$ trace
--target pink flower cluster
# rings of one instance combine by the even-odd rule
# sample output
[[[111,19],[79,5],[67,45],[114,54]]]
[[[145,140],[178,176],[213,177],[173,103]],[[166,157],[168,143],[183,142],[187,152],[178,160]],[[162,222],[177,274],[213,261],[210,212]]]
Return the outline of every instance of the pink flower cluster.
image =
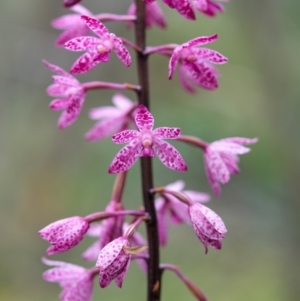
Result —
[[[88,261],[95,261],[94,267],[89,269],[76,265],[59,261],[53,261],[43,258],[45,264],[52,267],[43,274],[44,279],[50,282],[58,282],[62,289],[60,296],[61,301],[90,301],[92,297],[94,278],[99,274],[99,286],[105,289],[113,280],[120,289],[133,259],[149,275],[155,270],[159,273],[164,270],[174,271],[183,282],[200,301],[206,300],[202,292],[173,265],[167,264],[153,266],[153,254],[158,253],[158,244],[162,247],[167,245],[169,238],[169,228],[171,224],[186,224],[191,226],[207,253],[209,247],[220,250],[227,230],[221,217],[203,204],[210,200],[210,194],[192,190],[184,190],[185,183],[180,180],[162,187],[153,187],[152,176],[151,158],[156,156],[164,166],[175,171],[184,172],[188,170],[187,164],[177,149],[165,140],[170,139],[200,148],[203,154],[205,172],[212,190],[217,197],[221,194],[221,185],[229,182],[231,175],[239,172],[239,156],[251,150],[246,146],[256,143],[257,139],[236,137],[223,139],[208,143],[196,137],[183,135],[178,127],[154,127],[154,117],[149,109],[146,67],[141,65],[146,62],[148,56],[153,53],[169,57],[168,72],[168,79],[172,79],[177,67],[180,83],[187,92],[194,93],[197,86],[206,90],[215,90],[219,87],[218,77],[219,73],[215,66],[227,63],[228,59],[217,51],[202,46],[217,41],[218,35],[200,36],[181,44],[170,44],[154,46],[144,46],[144,33],[136,33],[136,41],[132,42],[109,31],[103,22],[110,21],[125,22],[128,28],[139,26],[147,29],[155,26],[166,28],[166,19],[156,0],[140,0],[131,4],[126,14],[120,15],[105,13],[95,14],[80,4],[80,0],[63,0],[64,6],[71,9],[72,13],[60,17],[52,21],[52,26],[62,31],[54,44],[68,50],[83,53],[72,65],[69,72],[44,60],[44,65],[54,73],[53,82],[47,89],[48,96],[54,97],[49,106],[53,110],[62,111],[58,121],[58,128],[63,129],[74,123],[79,117],[87,97],[88,91],[96,89],[127,90],[136,93],[137,102],[120,93],[114,94],[112,98],[113,105],[100,106],[89,110],[89,117],[97,122],[85,135],[86,141],[98,141],[110,136],[114,144],[127,144],[117,152],[108,168],[108,173],[116,175],[112,196],[104,211],[92,213],[86,216],[72,216],[52,223],[39,231],[39,235],[50,244],[45,254],[49,256],[72,250],[87,236],[95,237],[95,242],[83,252],[82,258]],[[112,51],[126,68],[131,66],[132,58],[128,48],[137,53],[139,72],[146,72],[139,76],[139,84],[106,82],[102,81],[81,82],[76,77],[88,72],[104,63],[108,63]],[[223,3],[230,0],[162,0],[168,7],[176,10],[187,19],[195,20],[195,9],[208,17],[224,11]],[[123,194],[127,173],[139,159],[142,161],[144,210],[137,203],[138,210],[126,210]],[[149,235],[147,240],[136,230],[141,223],[145,223]],[[154,292],[159,290],[154,286],[160,285],[158,278],[156,283],[149,291]],[[159,300],[158,296],[149,300]],[[125,220],[130,216],[130,222]]]

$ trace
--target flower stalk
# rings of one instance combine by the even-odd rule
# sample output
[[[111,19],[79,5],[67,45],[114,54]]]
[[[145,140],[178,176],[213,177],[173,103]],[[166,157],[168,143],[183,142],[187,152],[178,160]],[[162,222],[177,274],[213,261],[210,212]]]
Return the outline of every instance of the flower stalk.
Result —
[[[141,157],[142,192],[145,211],[150,215],[150,220],[146,221],[146,225],[149,250],[149,256],[147,276],[147,301],[160,301],[160,281],[159,258],[159,249],[158,228],[155,208],[154,203],[154,195],[149,191],[154,187],[153,182],[152,161],[151,157]],[[136,8],[135,35],[135,43],[143,52],[136,52],[138,75],[138,79],[141,89],[138,93],[138,102],[149,109],[149,87],[148,64],[148,55],[144,53],[146,46],[146,15],[145,4],[143,0],[135,0]]]

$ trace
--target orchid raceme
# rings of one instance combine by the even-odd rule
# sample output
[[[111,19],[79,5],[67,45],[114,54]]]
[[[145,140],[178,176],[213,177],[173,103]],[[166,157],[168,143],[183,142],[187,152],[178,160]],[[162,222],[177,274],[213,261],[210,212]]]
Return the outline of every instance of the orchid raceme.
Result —
[[[107,137],[120,131],[127,129],[132,118],[132,114],[136,106],[137,105],[128,99],[128,98],[121,94],[117,94],[113,96],[112,101],[115,106],[108,106],[91,109],[89,113],[90,118],[95,120],[99,120],[85,136],[88,141],[96,141]]]
[[[239,161],[238,155],[247,153],[251,150],[243,145],[255,144],[258,140],[257,138],[251,139],[247,138],[235,137],[232,138],[227,138],[216,141],[207,145],[207,146],[204,150],[204,161],[206,173],[210,184],[215,194],[219,196],[221,192],[220,183],[225,184],[230,180],[230,175],[238,173],[239,171],[238,165]]]
[[[74,216],[57,221],[47,226],[38,232],[43,239],[48,240],[51,245],[47,250],[47,255],[52,255],[63,252],[67,251],[76,246],[83,238],[87,231],[89,227],[89,222],[85,219],[78,216]]]
[[[59,98],[54,100],[50,104],[50,108],[54,110],[64,110],[60,117],[58,121],[58,126],[61,130],[75,122],[78,117],[80,113],[86,96],[85,89],[79,81],[67,72],[61,68],[55,65],[53,65],[44,60],[43,62],[49,69],[58,74],[58,75],[53,76],[54,83],[47,88],[47,92],[50,96]]]
[[[169,168],[174,170],[183,172],[187,170],[186,164],[177,150],[170,144],[164,141],[164,139],[176,139],[180,134],[180,128],[175,128],[161,127],[154,130],[153,131],[154,119],[152,115],[145,106],[140,105],[137,110],[135,118],[135,123],[139,130],[140,131],[132,130],[126,130],[116,134],[112,137],[113,143],[130,143],[120,150],[113,160],[109,168],[109,173],[115,174],[123,172],[132,167],[139,157],[153,157],[155,153],[162,163]]]
[[[168,229],[168,225],[169,221],[168,216],[168,211],[171,217],[171,221],[175,224],[190,223],[190,219],[188,211],[188,206],[180,201],[172,195],[164,192],[164,190],[170,191],[181,192],[181,191],[191,199],[192,201],[201,203],[209,201],[210,197],[208,194],[196,191],[192,191],[188,190],[182,191],[185,185],[184,181],[177,181],[166,186],[162,192],[162,196],[155,200],[155,205],[157,213],[158,225],[160,245],[167,245]]]
[[[82,21],[100,38],[89,36],[85,36],[74,38],[64,44],[65,48],[72,51],[86,51],[86,53],[79,57],[75,62],[71,68],[71,74],[80,74],[85,73],[95,67],[100,63],[107,62],[109,59],[109,53],[113,50],[125,66],[129,67],[131,63],[131,58],[130,54],[127,49],[123,45],[122,40],[114,34],[109,32],[105,25],[101,23],[98,19],[83,15],[85,16],[81,16]]]
[[[181,45],[177,46],[174,50],[169,62],[169,79],[172,79],[177,64],[180,64],[179,74],[182,85],[190,92],[194,91],[189,81],[196,85],[209,90],[215,90],[218,86],[217,76],[218,74],[215,68],[210,64],[223,64],[227,62],[227,58],[218,52],[207,48],[197,47],[211,43],[217,40],[218,35],[204,36],[193,39]]]
[[[58,46],[63,46],[68,41],[76,37],[84,36],[88,34],[89,30],[85,23],[81,19],[81,15],[85,15],[92,16],[91,12],[83,6],[78,3],[70,8],[75,14],[70,14],[64,15],[56,19],[51,22],[52,27],[59,29],[63,31],[57,39],[55,44]]]
[[[216,249],[221,249],[222,245],[222,241],[227,230],[221,218],[213,211],[207,207],[199,203],[193,203],[189,208],[189,212],[192,224],[195,231],[199,239],[203,244],[205,248],[205,253],[209,252],[208,251],[208,245]]]
[[[150,28],[156,25],[159,27],[164,28],[166,27],[166,22],[165,17],[162,10],[157,2],[153,2],[146,5],[146,25],[149,29]],[[128,15],[136,15],[136,5],[134,1],[130,6],[127,12]],[[134,22],[129,22],[129,27],[132,27],[133,23]]]
[[[50,104],[50,109],[63,111],[58,121],[58,126],[61,130],[76,121],[80,114],[88,91],[102,89],[134,93],[133,101],[121,94],[114,94],[112,98],[113,105],[103,106],[106,100],[99,94],[98,98],[99,103],[95,108],[89,109],[89,117],[97,123],[84,135],[87,141],[97,141],[112,136],[112,141],[116,144],[126,144],[114,157],[108,169],[108,174],[117,174],[109,201],[104,207],[104,211],[97,211],[83,217],[74,216],[56,221],[39,231],[40,236],[49,242],[50,246],[46,251],[47,256],[67,251],[79,244],[86,235],[94,237],[96,241],[82,254],[83,259],[96,262],[96,267],[89,269],[66,262],[43,259],[44,264],[53,267],[42,274],[45,280],[51,282],[58,282],[62,289],[60,296],[61,301],[91,301],[94,277],[98,275],[100,288],[106,288],[113,280],[120,289],[129,268],[131,260],[135,259],[147,277],[147,301],[161,301],[161,277],[164,270],[174,271],[198,301],[208,301],[201,290],[179,270],[176,265],[160,263],[160,247],[167,244],[169,223],[180,225],[184,223],[192,226],[198,238],[204,246],[206,254],[209,247],[220,249],[227,230],[221,217],[202,204],[210,200],[210,195],[198,191],[184,190],[185,183],[180,180],[155,189],[152,165],[152,157],[156,156],[169,169],[181,172],[187,171],[187,166],[179,151],[165,140],[172,139],[198,147],[203,151],[205,170],[210,184],[215,194],[220,195],[220,185],[228,182],[231,174],[238,173],[238,156],[250,150],[243,145],[254,144],[258,139],[238,138],[228,138],[209,143],[192,136],[182,136],[180,127],[159,127],[154,129],[154,118],[149,110],[150,104],[149,55],[156,53],[168,57],[168,79],[172,78],[177,67],[180,83],[187,92],[194,93],[197,87],[214,91],[218,86],[219,73],[215,65],[227,63],[227,58],[217,51],[203,47],[217,40],[217,34],[209,36],[199,36],[180,45],[170,41],[163,45],[147,46],[146,31],[152,27],[166,28],[167,21],[158,1],[152,0],[132,0],[127,12],[118,14],[102,11],[96,14],[80,4],[81,0],[63,0],[64,7],[69,7],[72,12],[53,20],[51,26],[62,31],[55,44],[71,51],[84,52],[72,65],[69,73],[59,67],[43,61],[47,68],[54,72],[53,83],[47,89],[47,93],[55,98]],[[123,69],[108,74],[113,75],[117,72],[126,79],[120,83],[95,80],[82,83],[70,74],[81,75],[102,64],[109,61],[111,52],[115,52],[116,56],[127,67],[131,66],[132,60],[127,45],[135,55],[137,71],[136,82],[131,83],[132,75]],[[168,6],[189,20],[196,20],[195,11],[210,17],[224,11],[223,3],[230,0],[161,0]],[[125,210],[126,195],[123,194],[129,169],[140,159],[141,165],[142,207],[136,192],[136,183],[129,187],[132,193],[135,210]],[[102,22],[121,22],[134,30],[134,39],[127,39],[109,31]],[[142,222],[145,226],[145,238],[135,230]],[[165,115],[166,119],[177,111],[168,107]],[[105,151],[101,149],[100,157],[105,165]],[[108,191],[100,189],[100,200]],[[187,259],[190,247],[178,251],[184,251]],[[126,221],[129,216],[133,219],[128,225]],[[105,181],[100,172],[99,179]],[[163,105],[158,109],[162,110],[167,107]],[[88,36],[90,29],[94,36]],[[210,126],[201,123],[201,127]],[[189,100],[183,99],[187,105]],[[130,83],[126,82],[129,77]]]
[[[99,270],[94,268],[89,270],[77,265],[59,261],[54,261],[43,258],[43,263],[49,266],[53,266],[54,267],[48,270],[43,273],[43,277],[46,281],[51,282],[58,282],[63,289],[60,295],[60,300],[63,301],[90,301],[92,297],[93,289],[93,278],[98,274]]]

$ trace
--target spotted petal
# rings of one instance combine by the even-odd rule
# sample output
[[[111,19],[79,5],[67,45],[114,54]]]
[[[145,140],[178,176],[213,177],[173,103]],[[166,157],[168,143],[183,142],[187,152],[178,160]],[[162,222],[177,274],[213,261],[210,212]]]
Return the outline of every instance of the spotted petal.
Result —
[[[154,120],[153,116],[147,108],[143,105],[139,105],[139,106],[136,113],[135,120],[137,126],[140,131],[147,130],[152,130],[154,124]]]
[[[100,37],[102,37],[105,35],[109,34],[109,32],[108,30],[103,23],[101,23],[98,19],[91,17],[83,15],[81,18],[86,24],[94,33]]]
[[[77,37],[72,39],[68,41],[64,44],[65,49],[73,51],[83,51],[91,48],[101,44],[102,42],[101,40],[95,37],[87,36],[83,36],[81,37]]]
[[[208,44],[213,42],[217,40],[218,39],[218,35],[216,33],[215,35],[209,36],[203,36],[195,38],[187,42],[186,44],[190,47],[198,46]]]
[[[74,74],[81,74],[86,72],[90,70],[102,62],[107,62],[109,58],[108,53],[104,52],[105,53],[100,53],[95,49],[87,52],[78,58],[72,66],[71,69],[71,73]]]
[[[119,151],[113,160],[109,168],[108,172],[112,174],[115,174],[123,172],[127,170],[134,165],[137,160],[139,157],[142,150],[142,146],[140,141],[136,140],[135,140],[131,142],[126,146]]]
[[[112,141],[117,144],[127,143],[135,140],[140,136],[140,132],[139,132],[135,130],[125,130],[123,131],[118,133],[114,135],[113,134]]]
[[[153,133],[157,138],[164,139],[177,139],[179,137],[181,129],[179,128],[161,127],[154,129]]]
[[[223,64],[227,62],[228,60],[227,58],[220,53],[214,50],[209,49],[205,48],[198,48],[200,49],[195,49],[194,51],[198,59],[199,58],[201,60],[203,59],[207,61],[208,62],[215,64]]]
[[[129,67],[131,64],[131,57],[129,52],[123,45],[123,44],[122,40],[115,35],[111,33],[110,36],[110,37],[113,42],[114,46],[114,50],[119,59],[120,59],[125,66]]]
[[[165,141],[160,139],[155,139],[153,146],[154,151],[162,163],[169,168],[178,171],[183,172],[187,171],[187,167],[185,162],[180,154],[172,145]]]

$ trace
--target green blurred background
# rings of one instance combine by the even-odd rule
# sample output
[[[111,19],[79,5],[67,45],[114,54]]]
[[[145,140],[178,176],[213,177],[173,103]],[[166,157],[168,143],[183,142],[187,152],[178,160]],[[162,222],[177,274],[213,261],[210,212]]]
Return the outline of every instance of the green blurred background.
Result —
[[[200,89],[196,95],[187,95],[178,83],[177,74],[171,82],[167,80],[167,58],[153,55],[150,59],[151,107],[155,117],[156,126],[180,126],[183,133],[198,136],[208,141],[234,136],[259,137],[259,144],[251,146],[252,151],[241,158],[241,174],[233,177],[229,184],[224,187],[220,198],[212,198],[209,206],[223,218],[229,231],[225,238],[222,252],[211,249],[207,255],[190,226],[171,227],[169,246],[162,250],[162,261],[179,265],[184,273],[200,286],[210,300],[237,301],[299,300],[300,291],[299,274],[299,226],[300,200],[299,170],[300,64],[300,2],[295,0],[232,1],[225,6],[227,12],[211,20],[199,14],[195,22],[188,21],[162,4],[168,20],[168,30],[151,29],[148,36],[149,44],[182,43],[197,36],[219,33],[219,41],[209,46],[229,57],[229,63],[221,67],[220,89],[211,93]],[[81,116],[75,124],[61,132],[55,127],[59,113],[48,110],[49,99],[44,90],[51,82],[52,73],[41,64],[42,58],[68,69],[78,55],[52,46],[59,32],[49,26],[50,20],[69,12],[61,6],[63,0],[1,0],[0,9],[0,149],[1,183],[0,216],[0,299],[29,301],[58,300],[59,285],[44,282],[41,275],[46,268],[40,261],[48,244],[37,235],[37,231],[51,222],[71,215],[85,215],[104,208],[109,199],[114,178],[106,172],[110,162],[120,146],[111,144],[110,139],[97,143],[86,143],[82,136],[94,124],[87,116],[89,108],[110,104],[112,91],[94,91],[89,93]],[[179,179],[186,181],[187,188],[211,193],[204,173],[201,151],[183,144],[174,143],[189,164],[189,172],[185,174],[174,173],[154,159],[155,185],[160,186]],[[103,291],[96,284],[94,300],[145,300],[145,276],[133,262],[121,291],[113,285]],[[112,54],[111,61],[80,77],[83,81],[96,80],[136,82],[135,65],[127,70]],[[175,276],[166,272],[163,282],[163,300],[195,300]],[[124,199],[127,208],[135,208],[141,205],[139,166],[137,163],[130,172]],[[105,12],[124,13],[129,5],[130,0],[86,0],[82,3],[95,13]],[[80,254],[93,240],[88,238],[76,248],[55,258],[89,266],[80,259]],[[125,29],[123,24],[108,23],[109,30],[132,40],[133,33]]]

